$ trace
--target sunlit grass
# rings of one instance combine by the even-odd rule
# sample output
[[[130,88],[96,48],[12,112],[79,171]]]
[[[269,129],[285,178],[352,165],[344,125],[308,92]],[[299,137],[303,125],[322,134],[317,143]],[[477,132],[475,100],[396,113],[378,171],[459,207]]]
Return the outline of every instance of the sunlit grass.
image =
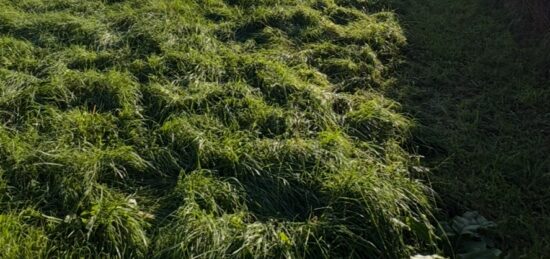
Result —
[[[18,1],[0,0],[0,192],[0,248],[0,258],[63,257],[185,258],[192,257],[281,258],[324,258],[345,257],[368,258],[403,258],[418,252],[433,251],[436,238],[431,211],[431,191],[409,173],[418,162],[401,147],[413,122],[400,113],[400,106],[382,94],[396,83],[391,74],[405,40],[395,15],[382,9],[382,2],[361,0],[308,0],[110,1],[34,0]]]

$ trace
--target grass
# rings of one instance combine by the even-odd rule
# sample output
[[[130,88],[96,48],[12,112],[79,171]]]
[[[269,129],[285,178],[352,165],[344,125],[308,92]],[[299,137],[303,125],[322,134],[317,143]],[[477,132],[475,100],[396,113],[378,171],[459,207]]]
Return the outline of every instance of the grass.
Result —
[[[513,24],[520,15],[504,10],[499,1],[448,0],[404,1],[350,0],[89,0],[0,0],[0,248],[0,258],[198,258],[405,258],[420,254],[473,252],[464,245],[489,247],[481,252],[498,253],[501,248],[509,258],[544,258],[550,255],[548,197],[549,145],[548,37],[538,27],[526,34],[518,32],[531,18]],[[448,251],[444,247],[453,240],[440,233],[439,218],[463,244]]]
[[[434,203],[430,189],[417,178],[419,163],[417,157],[402,148],[413,122],[401,113],[400,105],[382,94],[395,86],[393,70],[406,39],[393,12],[383,11],[381,2],[360,0],[274,0],[144,1],[0,0],[0,192],[0,242],[2,258],[47,257],[179,258],[183,257],[290,258],[314,257],[401,258],[421,252],[435,252],[437,239],[431,209]]]
[[[515,22],[518,27],[524,30],[528,35],[534,32],[538,34],[546,34],[549,32],[550,22],[550,5],[547,1],[539,0],[519,1],[506,1],[505,3],[507,7],[514,11]]]
[[[398,11],[401,15],[409,44],[406,50],[407,62],[399,71],[403,84],[408,86],[394,92],[406,111],[419,120],[419,126],[414,129],[412,146],[427,158],[428,165],[434,169],[431,180],[436,191],[441,197],[440,204],[445,214],[452,217],[466,210],[476,210],[497,223],[497,229],[492,235],[497,242],[497,246],[507,252],[511,258],[545,258],[550,255],[549,214],[547,187],[550,182],[549,135],[550,121],[548,103],[550,96],[547,65],[550,60],[548,53],[548,41],[542,33],[531,37],[515,34],[511,22],[516,15],[490,1],[433,1],[397,2]]]

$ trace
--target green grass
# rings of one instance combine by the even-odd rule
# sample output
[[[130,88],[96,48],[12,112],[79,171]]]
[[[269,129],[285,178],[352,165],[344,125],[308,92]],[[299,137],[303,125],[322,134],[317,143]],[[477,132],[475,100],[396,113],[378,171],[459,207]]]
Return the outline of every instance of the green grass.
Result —
[[[450,216],[460,214],[465,210],[476,210],[497,223],[497,228],[493,235],[499,248],[508,252],[511,258],[547,258],[550,254],[550,213],[548,192],[550,165],[550,113],[548,102],[550,98],[548,36],[541,34],[532,37],[516,34],[509,28],[517,28],[511,22],[516,15],[508,12],[497,3],[490,1],[460,1],[431,0],[423,1],[396,2],[409,43],[406,52],[407,62],[399,71],[403,84],[408,86],[395,92],[407,112],[418,120],[419,125],[413,132],[413,146],[426,157],[430,167],[434,168],[431,180],[436,191],[442,198],[440,203],[444,213]]]
[[[544,258],[550,255],[549,178],[550,117],[547,103],[550,98],[548,36],[519,33],[516,15],[502,9],[499,1],[447,0],[405,1],[359,0],[0,0],[0,248],[0,258],[223,258],[407,258],[415,254],[463,253],[466,245],[501,249],[511,258]],[[465,241],[451,249],[435,218],[448,222],[460,240],[466,227],[481,232],[496,226],[472,244]]]
[[[346,257],[369,258],[402,258],[421,252],[434,252],[437,239],[432,214],[432,191],[416,177],[419,166],[417,157],[402,148],[413,122],[401,113],[399,104],[381,94],[395,86],[393,71],[406,40],[393,12],[383,11],[381,2],[361,0],[272,0],[146,1],[0,0],[0,248],[1,258],[43,257],[204,258],[234,257],[239,258],[323,258]]]

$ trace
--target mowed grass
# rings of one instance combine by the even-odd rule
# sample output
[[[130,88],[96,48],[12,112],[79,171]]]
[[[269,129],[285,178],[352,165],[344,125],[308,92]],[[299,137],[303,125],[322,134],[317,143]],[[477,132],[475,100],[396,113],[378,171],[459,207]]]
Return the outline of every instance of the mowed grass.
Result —
[[[550,254],[550,198],[549,193],[550,173],[550,37],[539,32],[534,35],[525,29],[537,29],[529,23],[519,23],[511,18],[520,16],[515,9],[507,12],[498,1],[463,1],[430,0],[402,2],[394,0],[409,42],[406,53],[407,62],[399,71],[404,85],[410,85],[395,91],[405,109],[418,119],[418,124],[413,133],[414,139],[413,143],[434,169],[431,180],[436,191],[440,196],[443,212],[451,217],[467,210],[477,210],[483,215],[496,222],[497,226],[494,236],[499,248],[506,251],[511,258],[548,258]]]
[[[380,94],[396,86],[392,73],[405,39],[394,14],[383,10],[379,1],[353,0],[212,0],[205,1],[169,0],[86,1],[64,0],[0,0],[0,258],[78,257],[159,258],[284,258],[404,258],[419,252],[434,252],[436,236],[431,214],[432,192],[415,177],[423,172],[416,157],[401,148],[413,123],[400,113],[400,105]]]

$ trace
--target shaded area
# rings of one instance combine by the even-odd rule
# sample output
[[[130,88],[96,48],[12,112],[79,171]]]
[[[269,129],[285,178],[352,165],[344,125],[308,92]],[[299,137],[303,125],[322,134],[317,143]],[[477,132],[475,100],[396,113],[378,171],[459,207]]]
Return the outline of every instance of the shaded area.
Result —
[[[395,93],[408,112],[419,121],[419,125],[413,133],[414,139],[412,146],[422,154],[433,169],[433,186],[441,197],[441,205],[448,216],[454,216],[466,210],[475,210],[497,222],[496,238],[500,241],[498,246],[510,252],[513,259],[525,254],[528,259],[550,256],[550,197],[548,193],[550,182],[550,84],[548,69],[550,62],[549,46],[544,44],[547,40],[520,41],[510,32],[512,16],[495,1],[472,1],[428,0],[424,1],[395,1],[406,31],[409,45],[406,51],[407,62],[400,69],[400,76],[405,88]]]

